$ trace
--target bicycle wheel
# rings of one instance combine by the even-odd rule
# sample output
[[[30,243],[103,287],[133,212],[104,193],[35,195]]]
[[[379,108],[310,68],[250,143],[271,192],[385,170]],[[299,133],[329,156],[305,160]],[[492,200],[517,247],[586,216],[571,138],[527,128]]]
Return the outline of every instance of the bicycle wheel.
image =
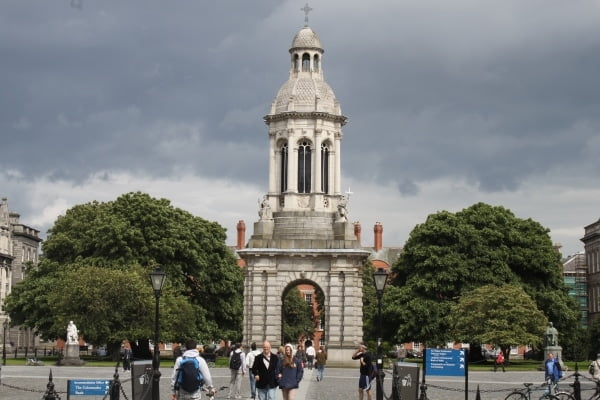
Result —
[[[540,400],[559,400],[559,399],[556,395],[552,394],[545,393],[545,394],[540,397]]]
[[[560,400],[575,400],[575,398],[571,393],[567,392],[557,392],[553,394],[556,397]]]
[[[527,396],[523,393],[519,391],[516,391],[512,392],[505,397],[505,400],[527,400]]]

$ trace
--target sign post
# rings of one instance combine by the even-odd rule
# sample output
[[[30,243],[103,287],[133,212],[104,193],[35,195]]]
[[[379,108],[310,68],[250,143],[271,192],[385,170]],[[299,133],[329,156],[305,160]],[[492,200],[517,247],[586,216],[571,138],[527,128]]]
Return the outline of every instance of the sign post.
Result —
[[[437,376],[465,376],[465,400],[468,400],[468,349],[426,349],[425,356],[425,374]]]

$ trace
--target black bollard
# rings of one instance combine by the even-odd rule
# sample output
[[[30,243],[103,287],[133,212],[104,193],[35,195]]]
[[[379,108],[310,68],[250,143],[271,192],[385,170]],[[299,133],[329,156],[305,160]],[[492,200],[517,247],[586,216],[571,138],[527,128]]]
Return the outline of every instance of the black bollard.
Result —
[[[110,388],[110,400],[119,400],[120,398],[121,383],[120,383],[118,371],[119,367],[119,362],[117,362],[114,375],[112,384]]]
[[[573,384],[575,400],[581,400],[581,388],[579,378],[579,376],[581,376],[578,371],[578,365],[576,362],[575,369],[575,374],[574,372],[575,379]]]
[[[60,400],[60,396],[58,394],[55,390],[52,375],[52,371],[50,368],[49,377],[49,381],[47,384],[47,388],[44,394],[41,399],[42,400]]]

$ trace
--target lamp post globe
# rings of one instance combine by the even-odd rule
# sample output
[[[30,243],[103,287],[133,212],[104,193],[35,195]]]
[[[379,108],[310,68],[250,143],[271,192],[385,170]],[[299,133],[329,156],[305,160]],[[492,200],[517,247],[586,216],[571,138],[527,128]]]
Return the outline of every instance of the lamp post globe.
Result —
[[[387,282],[388,274],[386,270],[382,268],[378,268],[373,274],[373,276],[378,302],[378,330],[379,336],[377,342],[377,358],[376,365],[377,363],[376,390],[376,400],[384,400],[383,389],[383,373],[382,338],[382,299],[385,286]]]
[[[160,396],[159,389],[159,383],[161,374],[160,371],[159,335],[159,299],[162,293],[163,286],[166,280],[166,273],[158,267],[150,273],[151,282],[155,297],[155,316],[154,339],[153,369],[152,390],[152,400],[159,400]]]

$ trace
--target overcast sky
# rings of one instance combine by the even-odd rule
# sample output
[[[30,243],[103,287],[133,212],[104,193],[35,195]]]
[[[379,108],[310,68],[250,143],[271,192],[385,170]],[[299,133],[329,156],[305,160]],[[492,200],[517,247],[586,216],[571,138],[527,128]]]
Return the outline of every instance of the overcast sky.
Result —
[[[518,218],[532,218],[551,230],[552,241],[562,244],[564,256],[583,250],[584,227],[600,218],[600,0],[318,0],[310,3],[309,25],[319,36],[324,47],[323,70],[348,119],[342,142],[342,187],[350,189],[349,219],[362,222],[363,245],[373,245],[373,224],[381,222],[384,228],[383,246],[402,246],[413,228],[440,209],[455,212],[480,201],[509,208]],[[193,214],[219,223],[228,230],[228,244],[235,244],[236,222],[246,220],[249,236],[258,217],[258,201],[267,191],[268,130],[262,119],[288,74],[290,42],[304,24],[303,1],[250,0],[2,0],[0,7],[0,196],[8,198],[10,210],[21,214],[21,222],[45,232],[71,206],[92,201],[110,201],[127,192],[140,191],[166,199]]]

